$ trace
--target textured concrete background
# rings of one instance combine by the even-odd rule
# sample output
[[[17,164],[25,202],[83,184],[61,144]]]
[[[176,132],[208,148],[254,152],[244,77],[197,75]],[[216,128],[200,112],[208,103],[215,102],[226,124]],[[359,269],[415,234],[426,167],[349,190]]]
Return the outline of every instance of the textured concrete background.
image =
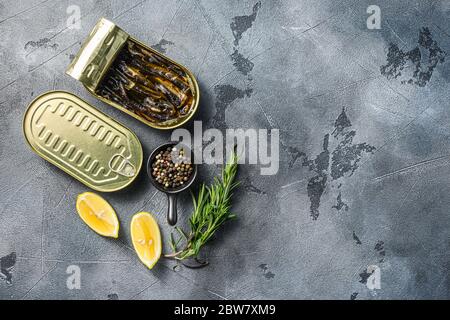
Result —
[[[446,53],[450,51],[450,1],[340,0],[232,1],[180,0],[108,1],[4,0],[0,1],[0,134],[0,299],[22,299],[152,299],[181,298],[194,299],[335,298],[339,299],[450,298],[450,124],[449,86],[450,66]],[[240,179],[244,182],[233,205],[239,219],[228,224],[204,253],[211,265],[203,269],[173,268],[173,262],[163,260],[149,272],[134,255],[128,230],[131,216],[142,209],[157,214],[165,239],[171,230],[165,221],[166,197],[151,186],[142,170],[137,182],[125,191],[103,195],[118,212],[122,229],[119,240],[104,239],[91,231],[77,216],[74,204],[76,195],[88,189],[34,154],[25,143],[20,125],[25,108],[34,96],[55,88],[73,92],[133,129],[143,144],[145,156],[159,144],[168,140],[171,133],[157,131],[94,99],[75,81],[63,73],[92,26],[104,15],[131,34],[192,69],[199,81],[203,98],[196,119],[204,121],[205,126],[225,128],[280,128],[280,172],[275,176],[260,176],[258,166],[241,166]],[[367,7],[374,3],[381,8],[381,30],[366,29]],[[81,269],[81,290],[66,289],[67,266],[78,265]],[[377,265],[381,271],[381,289],[369,290],[366,286],[368,265]],[[77,4],[81,10],[81,30],[66,28],[68,6]],[[179,201],[182,226],[192,210],[188,193]],[[201,166],[200,177],[209,180],[220,168]]]

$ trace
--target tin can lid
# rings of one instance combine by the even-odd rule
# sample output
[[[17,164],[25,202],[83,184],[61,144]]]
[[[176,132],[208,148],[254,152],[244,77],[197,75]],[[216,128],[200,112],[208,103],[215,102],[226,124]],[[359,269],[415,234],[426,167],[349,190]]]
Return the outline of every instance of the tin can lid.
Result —
[[[142,147],[136,135],[127,128],[115,120],[109,117],[78,97],[70,93],[62,91],[51,91],[41,95],[31,102],[25,113],[23,123],[23,129],[26,140],[34,152],[92,189],[102,192],[117,191],[129,185],[137,176],[141,168],[143,160],[143,154]]]
[[[93,92],[97,87],[111,64],[118,53],[127,40],[129,35],[112,22],[102,17],[95,26],[85,41],[77,54],[70,64],[66,72],[67,74],[83,83],[89,89]]]

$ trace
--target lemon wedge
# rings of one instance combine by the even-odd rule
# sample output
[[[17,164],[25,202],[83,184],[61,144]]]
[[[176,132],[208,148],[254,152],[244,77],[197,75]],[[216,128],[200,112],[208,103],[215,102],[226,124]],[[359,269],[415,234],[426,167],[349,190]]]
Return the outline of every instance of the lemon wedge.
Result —
[[[76,208],[79,215],[84,222],[93,230],[100,235],[108,237],[117,238],[119,230],[119,222],[116,214],[114,210],[108,202],[98,195],[91,192],[86,192],[78,195],[76,203]]]
[[[151,214],[147,212],[139,212],[133,216],[131,223],[131,235],[134,248],[141,262],[151,270],[159,259],[161,255],[162,248],[160,231],[157,222]]]

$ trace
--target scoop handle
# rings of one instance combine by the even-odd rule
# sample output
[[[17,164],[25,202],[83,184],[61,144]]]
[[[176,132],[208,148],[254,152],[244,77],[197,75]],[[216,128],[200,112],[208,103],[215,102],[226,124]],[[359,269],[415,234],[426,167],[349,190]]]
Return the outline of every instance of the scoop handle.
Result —
[[[168,224],[172,226],[176,225],[177,221],[177,195],[175,194],[167,194],[168,198],[168,209],[167,218]]]

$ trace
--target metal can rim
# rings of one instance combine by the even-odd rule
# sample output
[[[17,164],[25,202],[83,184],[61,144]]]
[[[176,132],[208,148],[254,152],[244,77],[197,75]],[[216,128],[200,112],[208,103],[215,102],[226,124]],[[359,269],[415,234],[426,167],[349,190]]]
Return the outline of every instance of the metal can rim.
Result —
[[[113,192],[121,190],[129,186],[133,182],[134,182],[139,175],[142,168],[143,162],[143,150],[142,145],[139,139],[135,133],[126,126],[117,120],[111,117],[105,113],[99,110],[83,99],[76,95],[70,92],[63,90],[51,90],[38,95],[34,98],[28,105],[24,113],[22,120],[22,131],[26,142],[32,151],[38,155],[42,158],[63,171],[70,176],[84,185],[96,191],[103,192]],[[73,96],[77,98],[87,105],[91,107],[97,112],[103,115],[112,121],[116,123],[126,129],[135,139],[138,144],[140,156],[138,157],[139,161],[136,167],[136,174],[125,183],[118,187],[110,189],[106,189],[93,185],[89,185],[81,181],[78,177],[73,174],[67,169],[59,165],[53,160],[35,149],[28,139],[26,132],[25,126],[25,122],[27,114],[31,107],[35,102],[41,98],[54,93],[58,93],[67,94]]]

